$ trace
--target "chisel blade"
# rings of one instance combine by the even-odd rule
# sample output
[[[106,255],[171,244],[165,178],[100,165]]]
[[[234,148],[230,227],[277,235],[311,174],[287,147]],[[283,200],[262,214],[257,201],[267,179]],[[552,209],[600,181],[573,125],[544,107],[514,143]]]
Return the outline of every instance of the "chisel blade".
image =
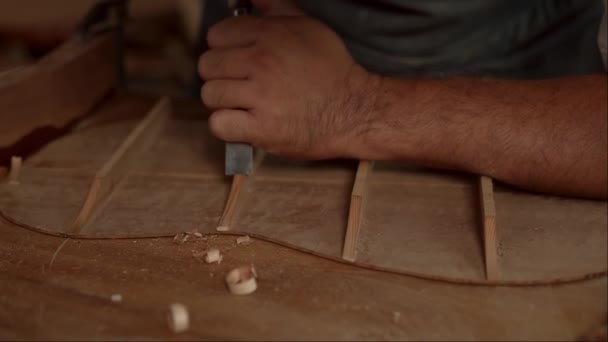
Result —
[[[251,175],[253,172],[253,148],[250,144],[232,143],[227,143],[225,153],[225,175]]]

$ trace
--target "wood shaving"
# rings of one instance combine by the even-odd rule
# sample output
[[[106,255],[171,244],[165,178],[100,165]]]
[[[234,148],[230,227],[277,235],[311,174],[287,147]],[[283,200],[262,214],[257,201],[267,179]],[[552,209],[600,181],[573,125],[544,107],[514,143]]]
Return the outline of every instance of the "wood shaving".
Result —
[[[216,228],[216,231],[221,232],[225,232],[230,231],[230,228],[226,226],[220,226]]]
[[[55,260],[57,256],[61,250],[66,244],[70,239],[68,238],[61,243],[55,251],[50,261],[49,265],[49,269],[51,269]]]
[[[236,240],[237,245],[245,244],[246,245],[252,242],[251,238],[248,236],[240,236],[242,237],[238,237]]]
[[[215,263],[220,264],[223,258],[223,257],[218,249],[209,249],[205,254],[205,262],[209,264]]]
[[[203,234],[196,230],[191,230],[193,231],[186,232],[185,234],[193,236],[197,238],[203,238]]]
[[[121,294],[113,294],[111,297],[111,301],[115,303],[121,303],[123,299]]]
[[[169,306],[169,311],[167,315],[167,322],[171,330],[176,334],[186,332],[189,328],[189,322],[190,324],[188,309],[182,304],[178,303],[174,303]]]
[[[203,234],[197,231],[192,231],[188,232],[180,233],[176,235],[175,234],[173,241],[177,244],[182,244],[187,242],[192,238],[206,240],[206,237],[203,236]]]
[[[226,277],[225,280],[229,290],[233,295],[238,295],[242,296],[247,295],[254,293],[257,289],[257,280],[256,282],[257,274],[255,269],[252,264],[251,266],[243,266],[235,269],[229,272]]]

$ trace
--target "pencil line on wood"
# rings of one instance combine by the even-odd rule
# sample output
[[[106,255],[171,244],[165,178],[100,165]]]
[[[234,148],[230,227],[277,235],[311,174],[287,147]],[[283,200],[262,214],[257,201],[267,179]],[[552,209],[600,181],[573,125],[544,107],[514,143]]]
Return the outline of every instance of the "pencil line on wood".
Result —
[[[99,204],[112,193],[126,176],[134,161],[136,156],[141,154],[155,139],[160,133],[171,112],[171,104],[169,98],[162,98],[148,114],[145,118],[141,120],[125,139],[117,150],[116,149],[112,155],[96,174],[92,182],[82,207],[74,223],[70,233],[76,235],[80,233],[84,227],[91,221],[91,217],[95,216],[95,212],[99,209]]]
[[[499,276],[498,264],[497,247],[496,214],[493,186],[493,180],[489,177],[481,176],[479,182],[479,186],[480,202],[482,214],[484,248],[485,270],[487,280],[496,280]]]
[[[360,234],[363,211],[367,189],[368,176],[371,171],[373,163],[368,161],[360,161],[357,172],[352,192],[345,237],[342,256],[343,259],[351,262],[355,262],[357,257],[359,236]]]

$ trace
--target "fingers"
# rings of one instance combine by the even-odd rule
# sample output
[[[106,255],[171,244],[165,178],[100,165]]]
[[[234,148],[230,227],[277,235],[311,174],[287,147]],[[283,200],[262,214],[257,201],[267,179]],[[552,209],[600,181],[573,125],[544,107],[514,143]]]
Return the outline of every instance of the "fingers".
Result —
[[[262,20],[261,17],[251,16],[242,16],[238,17],[231,17],[220,22],[209,29],[207,36],[207,42],[210,48],[217,48],[242,47],[252,45],[257,41],[258,34],[258,28]]]
[[[255,125],[254,119],[248,111],[238,110],[221,110],[213,113],[209,119],[209,127],[212,134],[219,139],[229,142],[242,143],[252,143],[254,139]]]
[[[250,48],[236,48],[234,49],[213,49],[204,53],[199,60],[198,68],[200,76],[205,80],[224,79],[245,79],[250,76],[249,72],[251,67],[249,55],[251,56]]]
[[[256,8],[259,9],[262,14],[270,16],[295,16],[304,15],[304,13],[293,1],[289,0],[253,0],[253,3]]]
[[[205,83],[201,90],[201,98],[207,107],[213,109],[238,108],[248,109],[254,107],[257,102],[257,97],[253,89],[255,89],[249,81],[241,80],[213,80]]]

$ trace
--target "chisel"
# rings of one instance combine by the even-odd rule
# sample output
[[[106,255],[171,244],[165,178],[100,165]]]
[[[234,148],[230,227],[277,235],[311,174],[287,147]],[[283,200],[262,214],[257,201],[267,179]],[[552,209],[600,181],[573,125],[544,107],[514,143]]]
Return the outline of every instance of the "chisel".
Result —
[[[253,148],[251,145],[243,143],[226,143],[225,152],[225,175],[251,175],[253,172]],[[233,16],[242,16],[251,14],[252,6],[250,1],[243,0],[241,1],[231,2],[235,4],[232,11]]]

